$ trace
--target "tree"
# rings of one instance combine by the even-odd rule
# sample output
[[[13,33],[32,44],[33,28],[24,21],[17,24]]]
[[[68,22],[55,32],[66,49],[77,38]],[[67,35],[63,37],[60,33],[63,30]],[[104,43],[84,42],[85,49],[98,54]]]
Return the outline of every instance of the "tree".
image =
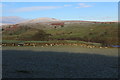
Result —
[[[45,33],[43,30],[39,30],[35,35],[33,35],[31,39],[34,40],[48,40],[50,35],[50,34]]]

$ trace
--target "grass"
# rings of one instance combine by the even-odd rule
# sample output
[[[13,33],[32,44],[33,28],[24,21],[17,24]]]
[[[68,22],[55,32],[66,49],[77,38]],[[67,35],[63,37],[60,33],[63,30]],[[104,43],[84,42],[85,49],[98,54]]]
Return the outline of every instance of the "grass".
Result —
[[[60,38],[64,39],[77,38],[85,39],[83,38],[86,37],[92,40],[94,39],[92,38],[96,38],[100,40],[103,39],[104,41],[108,39],[109,37],[113,39],[113,41],[115,41],[114,39],[119,36],[117,36],[118,34],[118,28],[117,23],[115,24],[89,24],[85,23],[87,24],[69,24],[64,26],[63,28],[53,29],[46,30],[46,32],[51,34],[54,35],[50,38],[57,39],[62,39]]]
[[[62,52],[77,53],[83,53],[96,54],[105,55],[114,56],[118,56],[118,48],[87,48],[79,46],[72,46],[67,45],[63,46],[54,46],[50,47],[52,46],[46,46],[48,47],[44,46],[45,47],[38,46],[34,47],[30,46],[26,46],[25,48],[25,46],[17,47],[11,47],[7,46],[2,48],[4,50],[18,50],[25,51],[23,50],[27,51],[25,50],[38,51],[47,51],[58,52]]]
[[[25,41],[12,40],[2,40],[2,43],[20,43]]]
[[[83,40],[79,43],[87,43],[91,41],[92,42],[98,42],[94,44],[97,44],[103,42],[107,43],[105,44],[110,44],[114,45],[117,44],[118,40],[117,41],[118,33],[118,27],[117,23],[111,24],[102,24],[96,23],[98,24],[86,23],[77,23],[73,24],[65,24],[64,27],[58,28],[54,29],[56,28],[50,28],[52,27],[47,25],[41,26],[41,24],[36,24],[38,25],[32,24],[30,26],[33,28],[26,30],[28,31],[22,32],[20,33],[22,34],[16,35],[5,35],[7,34],[3,33],[3,41],[5,40],[14,40],[12,39],[16,40],[17,37],[21,38],[18,40],[21,40],[25,38],[25,39],[29,39],[32,36],[41,28],[38,27],[41,27],[45,32],[45,33],[53,35],[49,37],[48,37],[51,41],[48,41],[49,43],[54,42],[52,43],[56,42],[55,40],[57,40],[58,40],[58,43],[60,39],[68,40],[77,39]],[[29,42],[33,42],[42,43],[47,42],[45,41],[27,41]],[[83,41],[88,41],[86,42],[81,42]],[[95,43],[91,43],[89,44],[93,44]],[[29,27],[29,25],[26,25],[27,26]],[[70,41],[66,41],[69,42],[72,42]],[[10,41],[8,41],[9,44]],[[63,42],[67,42],[65,41],[63,41]],[[73,42],[77,42],[75,41],[73,41]],[[21,29],[23,29],[22,27]],[[51,40],[53,40],[55,41],[53,41]],[[62,42],[61,40],[60,42]],[[8,32],[9,34],[9,31]]]
[[[25,41],[11,40],[3,40],[2,43],[18,43],[16,44],[21,43],[66,43],[77,44],[81,44],[79,43],[83,44],[87,44],[97,46],[101,46],[101,44],[100,43],[96,43],[90,42],[81,41],[67,40],[60,40],[46,41]]]
[[[8,66],[3,66],[2,69],[2,77],[5,78],[117,78],[118,76],[118,67],[116,67],[118,64],[118,49],[116,48],[106,48],[108,49],[102,48],[103,49],[97,48],[92,49],[86,48],[84,48],[76,46],[54,46],[52,47],[3,47],[3,49],[2,53],[3,59],[2,63]]]
[[[21,73],[26,73],[27,74],[31,73],[31,71],[23,70],[16,70],[16,72]]]

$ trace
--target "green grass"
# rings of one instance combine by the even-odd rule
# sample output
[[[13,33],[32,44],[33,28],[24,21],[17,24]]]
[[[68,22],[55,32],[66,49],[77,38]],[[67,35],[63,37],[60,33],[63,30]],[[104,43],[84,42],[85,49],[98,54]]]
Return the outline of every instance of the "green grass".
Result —
[[[77,44],[81,44],[79,43],[83,44],[87,44],[97,46],[101,46],[101,44],[100,43],[96,43],[90,42],[81,41],[67,40],[61,40],[57,41],[59,40],[49,41],[24,41],[10,40],[3,40],[2,43],[18,43],[16,44],[23,43],[66,43]]]
[[[73,24],[71,25],[67,25],[64,27],[59,29],[58,27],[58,29],[54,29],[46,30],[47,32],[54,35],[53,38],[59,38],[74,37],[82,37],[87,36],[90,34],[88,33],[93,33],[92,37],[93,36],[96,36],[101,34],[105,32],[107,32],[109,33],[104,36],[115,36],[117,32],[118,31],[116,31],[118,27],[117,26],[116,24],[108,25],[110,24],[88,24],[90,25],[86,24],[83,25],[79,24],[80,25],[75,24],[77,25]],[[67,34],[70,32],[73,32],[71,34]]]
[[[105,42],[103,43],[110,44],[115,44],[113,45],[117,44],[118,40],[117,41],[118,33],[118,25],[117,23],[111,24],[102,24],[96,23],[98,24],[86,23],[77,23],[73,24],[65,24],[65,26],[60,28],[51,28],[51,26],[38,24],[37,25],[35,24],[25,25],[27,26],[29,26],[27,27],[32,26],[32,28],[27,30],[26,32],[23,28],[22,32],[21,30],[21,34],[19,30],[20,35],[19,33],[19,35],[14,34],[16,35],[6,35],[4,31],[3,36],[3,40],[18,40],[17,39],[18,36],[19,40],[21,39],[21,40],[25,38],[25,39],[29,39],[31,36],[35,35],[35,34],[39,29],[43,29],[47,34],[51,34],[53,36],[51,36],[46,39],[50,38],[48,39],[53,40],[55,41],[47,41],[48,42],[57,42],[54,40],[61,40],[59,39],[67,40],[71,40],[76,38],[82,41],[86,41],[86,43],[91,42],[89,41],[96,43]],[[33,40],[27,42],[33,42],[42,43],[46,41],[43,41],[31,41]],[[62,41],[65,42],[67,41]],[[9,42],[11,41],[7,41]]]
[[[42,47],[38,46],[35,47],[29,46],[24,47],[26,46],[16,47],[10,47],[6,46],[8,47],[3,47],[3,50],[18,50],[25,51],[23,50],[27,51],[31,50],[30,51],[42,52],[40,51],[44,52],[42,51],[46,52],[44,51],[48,52],[46,51],[53,52],[62,52],[77,53],[82,53],[97,54],[111,56],[118,56],[118,48],[86,48],[79,46],[54,46],[50,47],[52,46],[45,47],[47,46]]]
[[[2,43],[20,43],[25,41],[12,40],[3,40]]]

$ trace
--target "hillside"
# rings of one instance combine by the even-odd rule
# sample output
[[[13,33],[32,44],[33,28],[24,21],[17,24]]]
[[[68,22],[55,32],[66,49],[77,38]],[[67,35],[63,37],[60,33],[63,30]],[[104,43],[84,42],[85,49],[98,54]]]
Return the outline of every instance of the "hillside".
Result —
[[[49,22],[41,23],[43,22],[32,23],[28,23],[24,24],[22,23],[13,25],[9,25],[3,26],[6,28],[3,28],[3,40],[25,40],[30,41],[49,40],[69,40],[80,41],[91,42],[100,43],[104,46],[114,45],[118,45],[118,24],[115,22],[99,22],[79,21],[57,21],[56,19],[52,19],[54,21]],[[33,22],[40,21],[42,19],[44,19],[46,22],[46,18],[43,18],[39,19],[33,20]],[[51,18],[49,19],[51,20]]]
[[[104,45],[109,44],[117,44],[118,42],[118,28],[117,23],[113,24],[92,24],[88,23],[90,24],[70,24],[63,26],[65,27],[55,29],[47,30],[45,31],[53,35],[51,38],[61,40],[79,40],[83,41],[92,42],[104,43]]]
[[[53,18],[44,17],[40,18],[29,20],[21,23],[34,23],[47,22],[51,22],[56,21],[60,21],[60,20]]]

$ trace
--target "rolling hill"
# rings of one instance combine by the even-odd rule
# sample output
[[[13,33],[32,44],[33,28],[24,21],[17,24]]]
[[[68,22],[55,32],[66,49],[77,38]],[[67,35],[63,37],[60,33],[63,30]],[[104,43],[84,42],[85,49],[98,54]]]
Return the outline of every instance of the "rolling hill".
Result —
[[[39,18],[37,19],[32,20],[25,22],[27,23],[21,23],[12,25],[8,25],[4,26],[5,27],[7,26],[7,28],[4,28],[3,33],[3,40],[12,40],[10,39],[17,40],[72,40],[79,41],[94,42],[103,44],[103,46],[113,45],[117,45],[118,43],[118,23],[116,22],[101,22],[83,21],[63,21],[52,18]]]
[[[21,23],[40,23],[47,22],[45,23],[49,22],[60,21],[60,20],[53,18],[44,17],[40,18],[29,20]]]

